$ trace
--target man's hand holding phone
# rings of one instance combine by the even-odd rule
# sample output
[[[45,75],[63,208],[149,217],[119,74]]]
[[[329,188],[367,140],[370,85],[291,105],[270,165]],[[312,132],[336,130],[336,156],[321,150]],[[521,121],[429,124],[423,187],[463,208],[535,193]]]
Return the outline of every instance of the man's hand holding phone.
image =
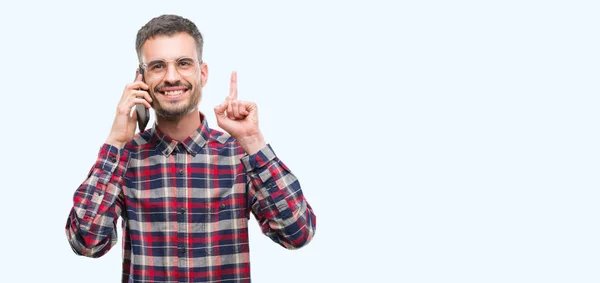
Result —
[[[118,104],[115,118],[109,135],[105,143],[121,148],[133,138],[136,130],[137,115],[136,110],[132,112],[132,108],[137,104],[143,104],[148,110],[151,106],[152,100],[148,92],[148,86],[145,82],[144,84],[142,75],[137,72],[135,81],[126,85],[121,98]]]

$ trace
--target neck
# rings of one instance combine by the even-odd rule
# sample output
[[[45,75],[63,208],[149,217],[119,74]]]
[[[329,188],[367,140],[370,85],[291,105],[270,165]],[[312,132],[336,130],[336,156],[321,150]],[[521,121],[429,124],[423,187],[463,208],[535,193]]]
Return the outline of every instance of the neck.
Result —
[[[156,117],[158,129],[174,140],[182,141],[193,134],[198,128],[201,123],[199,112],[197,108],[192,111],[184,116],[178,119],[174,120],[168,120],[160,117]]]

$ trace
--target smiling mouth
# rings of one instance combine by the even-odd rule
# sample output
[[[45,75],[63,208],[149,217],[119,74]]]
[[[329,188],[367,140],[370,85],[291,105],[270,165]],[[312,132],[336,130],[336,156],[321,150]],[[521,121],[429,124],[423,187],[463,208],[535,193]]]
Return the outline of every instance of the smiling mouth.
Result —
[[[186,90],[177,90],[173,91],[170,91],[160,92],[164,95],[169,96],[174,96],[183,94]]]

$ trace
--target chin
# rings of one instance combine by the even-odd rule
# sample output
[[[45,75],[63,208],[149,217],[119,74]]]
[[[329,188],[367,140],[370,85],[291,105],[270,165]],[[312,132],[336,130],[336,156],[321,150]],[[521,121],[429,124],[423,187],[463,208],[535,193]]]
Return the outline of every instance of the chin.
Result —
[[[155,109],[155,112],[157,116],[163,118],[163,119],[172,120],[178,119],[187,115],[191,113],[196,109],[197,109],[197,106],[193,106],[189,105],[187,107],[167,108],[159,108]]]

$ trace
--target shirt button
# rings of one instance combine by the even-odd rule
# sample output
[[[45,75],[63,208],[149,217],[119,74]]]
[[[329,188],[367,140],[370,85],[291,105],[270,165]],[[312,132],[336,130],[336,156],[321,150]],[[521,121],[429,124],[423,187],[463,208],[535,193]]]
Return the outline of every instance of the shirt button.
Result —
[[[224,204],[222,204],[220,205],[221,209],[223,209],[227,206]]]
[[[184,254],[186,251],[187,250],[183,247],[179,247],[179,252],[180,254]]]
[[[180,214],[184,214],[186,211],[186,209],[184,208],[180,208],[179,212]]]
[[[110,158],[109,156],[109,161],[114,163],[115,162],[117,161],[116,157],[111,156]]]
[[[184,175],[184,170],[183,169],[179,169],[178,174],[180,175]]]

